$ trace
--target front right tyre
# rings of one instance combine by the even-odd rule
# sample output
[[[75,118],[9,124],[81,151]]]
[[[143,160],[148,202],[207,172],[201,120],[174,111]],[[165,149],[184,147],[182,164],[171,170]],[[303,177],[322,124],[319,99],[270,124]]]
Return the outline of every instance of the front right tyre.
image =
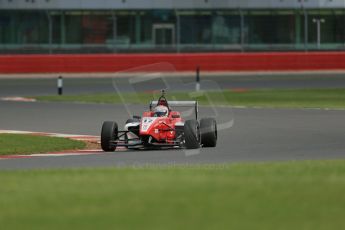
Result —
[[[217,143],[217,124],[215,119],[213,118],[203,118],[205,119],[201,119],[200,124],[201,139],[201,143],[203,147],[216,147]]]
[[[105,121],[102,126],[101,137],[101,146],[103,151],[107,152],[111,152],[115,151],[116,147],[116,146],[113,142],[118,139],[118,126],[116,122],[109,121]]]

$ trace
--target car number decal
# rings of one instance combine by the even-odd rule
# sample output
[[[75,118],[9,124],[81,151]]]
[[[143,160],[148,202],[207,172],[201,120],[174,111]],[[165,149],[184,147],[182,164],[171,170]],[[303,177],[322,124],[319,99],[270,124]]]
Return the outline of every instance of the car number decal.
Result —
[[[156,118],[146,117],[148,118],[144,118],[143,117],[142,122],[141,130],[145,132],[148,131],[148,130],[150,127],[154,122],[157,118]]]

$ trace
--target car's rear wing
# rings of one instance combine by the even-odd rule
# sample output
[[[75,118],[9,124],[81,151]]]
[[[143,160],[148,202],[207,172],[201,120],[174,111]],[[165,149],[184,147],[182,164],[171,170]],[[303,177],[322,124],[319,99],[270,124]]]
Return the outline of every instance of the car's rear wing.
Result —
[[[198,110],[199,112],[198,105],[198,101],[168,101],[168,105],[170,106],[177,107],[194,107],[195,111],[195,117],[197,121],[198,119]],[[158,104],[158,101],[151,101],[150,106],[150,110],[152,110],[152,108]]]

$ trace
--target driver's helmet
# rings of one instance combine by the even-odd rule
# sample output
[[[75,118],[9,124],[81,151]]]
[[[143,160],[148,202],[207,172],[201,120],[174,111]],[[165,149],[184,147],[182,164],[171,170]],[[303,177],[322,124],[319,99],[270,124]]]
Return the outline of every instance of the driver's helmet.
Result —
[[[165,106],[158,106],[156,107],[155,107],[153,111],[154,113],[154,117],[167,117],[169,112],[169,109]]]

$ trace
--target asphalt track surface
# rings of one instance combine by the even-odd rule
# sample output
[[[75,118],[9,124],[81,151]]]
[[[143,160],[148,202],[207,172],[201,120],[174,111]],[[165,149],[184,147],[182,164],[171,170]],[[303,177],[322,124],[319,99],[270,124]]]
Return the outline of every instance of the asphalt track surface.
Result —
[[[24,159],[14,159],[0,160],[0,169],[13,169],[91,167],[118,166],[139,166],[157,164],[171,165],[180,164],[250,162],[298,160],[333,159],[345,158],[345,111],[319,110],[308,109],[304,110],[286,109],[241,109],[217,108],[217,120],[221,122],[233,120],[233,127],[219,131],[218,147],[203,149],[199,152],[187,152],[183,150],[151,151],[124,151],[92,155],[78,156],[44,157],[39,157]],[[1,101],[0,106],[0,129],[21,130],[78,134],[99,135],[102,122],[106,120],[117,120],[121,126],[128,117],[123,105],[89,104],[59,103],[49,103],[7,102]],[[140,106],[133,106],[130,110],[134,113],[139,113],[146,107]],[[206,115],[210,112],[209,108],[201,108],[201,114]]]

